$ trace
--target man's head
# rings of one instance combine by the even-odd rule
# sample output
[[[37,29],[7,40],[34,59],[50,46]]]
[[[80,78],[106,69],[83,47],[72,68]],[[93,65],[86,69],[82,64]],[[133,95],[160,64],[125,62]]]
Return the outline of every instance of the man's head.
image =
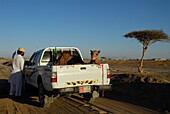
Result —
[[[25,53],[25,49],[23,48],[18,48],[17,53],[18,54],[22,56],[24,56]]]

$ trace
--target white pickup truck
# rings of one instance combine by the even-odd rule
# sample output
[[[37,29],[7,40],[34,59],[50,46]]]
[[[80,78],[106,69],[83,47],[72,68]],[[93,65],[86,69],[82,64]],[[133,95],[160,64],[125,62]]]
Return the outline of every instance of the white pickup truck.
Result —
[[[40,106],[43,107],[47,105],[54,101],[51,99],[55,96],[60,95],[70,95],[74,93],[77,93],[81,95],[87,100],[91,100],[97,97],[99,97],[99,93],[100,91],[104,91],[111,90],[110,77],[109,67],[108,64],[91,64],[69,65],[59,65],[57,66],[53,65],[53,61],[58,58],[63,51],[67,51],[71,52],[71,54],[78,56],[83,60],[83,58],[78,48],[72,47],[50,47],[34,52],[30,59],[30,61],[27,61],[25,67],[25,76],[26,84],[29,84],[37,88],[38,88]],[[54,55],[54,51],[57,51],[55,58]]]

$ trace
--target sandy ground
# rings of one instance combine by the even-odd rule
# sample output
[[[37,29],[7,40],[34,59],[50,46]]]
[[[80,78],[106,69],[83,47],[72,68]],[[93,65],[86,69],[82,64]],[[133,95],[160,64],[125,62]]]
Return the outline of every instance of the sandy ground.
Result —
[[[138,71],[138,67],[140,62],[139,60],[107,60],[102,62],[100,61],[102,63],[108,63],[111,68],[116,70],[123,71],[137,72]],[[166,73],[170,74],[170,60],[168,61],[151,61],[147,60],[149,61],[144,61],[143,66],[144,73],[145,72],[161,73]]]
[[[143,71],[146,72],[160,73],[166,73],[170,74],[170,72],[169,68],[143,68]],[[111,69],[115,69],[119,71],[126,71],[137,72],[138,70],[138,68],[136,67],[122,67],[114,66],[115,65],[111,66]]]
[[[143,75],[143,76],[136,74],[130,74],[126,75],[125,73],[120,71],[116,72],[113,69],[111,79],[112,79],[111,83],[115,86],[113,86],[113,90],[109,92],[105,92],[105,97],[103,98],[98,98],[94,101],[90,101],[88,104],[83,102],[85,101],[84,100],[79,98],[79,102],[76,101],[78,100],[73,100],[74,98],[73,97],[69,98],[63,97],[62,96],[54,100],[54,102],[49,106],[51,107],[41,108],[39,106],[38,99],[36,89],[34,89],[28,92],[24,93],[23,97],[18,99],[14,98],[10,98],[8,94],[9,92],[9,85],[8,80],[11,70],[11,68],[9,60],[0,60],[0,114],[11,114],[15,113],[20,114],[24,113],[25,114],[30,114],[34,113],[36,114],[40,113],[45,114],[68,113],[110,113],[123,114],[128,113],[141,114],[145,113],[147,114],[166,113],[168,114],[169,109],[169,105],[167,101],[169,100],[167,92],[170,89],[168,83],[170,83],[166,80],[152,77],[151,74]],[[157,86],[159,86],[163,93],[166,91],[165,94],[160,94],[159,94],[153,99],[150,98],[153,97],[153,91],[156,91],[156,93],[160,93],[160,91],[160,90],[156,90]],[[152,84],[159,83],[164,85],[162,86],[156,84],[156,86],[152,85],[152,87],[154,88],[149,88],[148,84]],[[166,84],[166,87],[163,86]],[[162,76],[163,78],[166,76]],[[127,91],[127,89],[129,90],[131,91]],[[151,89],[151,91],[147,90]],[[162,98],[163,96],[163,99],[159,99]]]

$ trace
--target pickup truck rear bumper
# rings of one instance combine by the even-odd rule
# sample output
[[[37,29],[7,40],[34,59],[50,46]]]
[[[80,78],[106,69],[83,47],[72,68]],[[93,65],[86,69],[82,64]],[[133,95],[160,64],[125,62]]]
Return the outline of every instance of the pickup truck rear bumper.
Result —
[[[66,88],[56,89],[53,90],[55,94],[56,92],[57,94],[60,93],[80,93],[80,89],[79,89],[81,86],[77,87],[70,87]],[[90,86],[90,92],[95,91],[111,91],[112,89],[112,85],[111,84],[109,85],[96,85]]]

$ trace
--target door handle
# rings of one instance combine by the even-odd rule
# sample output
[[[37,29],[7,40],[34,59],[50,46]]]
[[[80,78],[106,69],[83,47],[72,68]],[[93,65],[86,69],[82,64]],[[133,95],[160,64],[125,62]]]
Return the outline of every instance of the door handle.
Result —
[[[86,70],[86,67],[82,67],[79,69],[83,70]]]

